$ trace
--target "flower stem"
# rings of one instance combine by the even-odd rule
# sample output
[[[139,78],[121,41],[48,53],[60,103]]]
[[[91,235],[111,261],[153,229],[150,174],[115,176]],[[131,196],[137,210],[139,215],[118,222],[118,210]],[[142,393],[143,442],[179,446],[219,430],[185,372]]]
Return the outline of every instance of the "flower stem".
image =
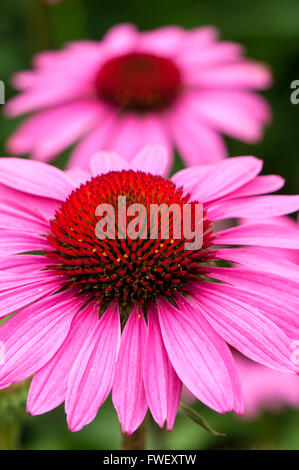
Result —
[[[133,434],[129,435],[126,433],[122,435],[122,449],[125,450],[145,450],[146,446],[146,438],[147,424],[147,420],[145,417],[145,419],[141,425]]]
[[[9,422],[4,424],[2,424],[0,430],[0,450],[16,450],[18,446],[19,432],[19,423],[15,423]]]
[[[47,15],[47,5],[41,0],[27,0],[26,4],[27,8],[27,15],[26,15],[28,35],[29,35],[31,42],[31,46],[35,52],[42,50],[49,49],[51,46],[51,40],[50,36],[49,23]]]

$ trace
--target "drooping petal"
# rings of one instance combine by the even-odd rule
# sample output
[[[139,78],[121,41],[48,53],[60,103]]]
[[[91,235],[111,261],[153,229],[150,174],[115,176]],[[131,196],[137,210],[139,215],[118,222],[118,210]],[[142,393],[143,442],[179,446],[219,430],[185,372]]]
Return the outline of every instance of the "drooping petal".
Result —
[[[205,91],[190,92],[190,99],[188,103],[196,116],[200,118],[215,130],[247,142],[253,143],[261,139],[265,124],[270,120],[271,112],[268,104],[263,98],[255,94],[247,92],[240,92],[236,90],[230,91],[203,90]]]
[[[61,203],[60,201],[49,198],[37,196],[18,190],[0,183],[0,201],[6,201],[13,202],[15,201],[38,212],[42,215],[44,215],[48,220],[54,217],[55,212]]]
[[[192,304],[180,299],[179,306],[180,310],[164,302],[159,302],[158,307],[159,317],[163,339],[170,359],[179,377],[189,390],[201,401],[216,411],[223,413],[234,409],[238,413],[242,413],[242,403],[240,389],[232,356],[226,344],[209,325],[201,313]]]
[[[108,144],[110,136],[112,130],[117,124],[116,116],[114,112],[107,112],[98,123],[96,129],[90,132],[87,136],[83,138],[80,142],[75,148],[69,160],[68,164],[68,168],[79,168],[85,170],[89,170],[89,166],[90,158],[96,153],[102,150],[109,150]]]
[[[7,383],[12,383],[21,381],[29,377],[47,363],[60,347],[65,339],[68,333],[72,319],[80,307],[80,302],[73,292],[69,291],[54,295],[46,298],[29,306],[21,312],[8,319],[0,328],[0,340],[4,343],[5,359],[4,364],[0,365],[0,387],[5,388]]]
[[[120,118],[119,116],[118,122],[113,131],[110,135],[107,144],[106,149],[115,151],[131,162],[134,157],[138,153],[148,144],[161,144],[166,147],[168,154],[168,164],[167,168],[170,169],[173,157],[170,143],[170,139],[163,121],[158,115],[150,115],[140,116],[129,113]]]
[[[254,157],[249,156],[245,157],[236,157],[225,160],[214,165],[205,165],[204,167],[192,168],[180,171],[171,178],[177,185],[185,187],[187,182],[187,187],[193,198],[203,203],[222,198],[232,193],[256,177],[261,170],[263,165],[262,161]],[[188,180],[192,182],[188,184]]]
[[[73,185],[64,172],[55,167],[40,162],[22,159],[12,158],[1,158],[0,163],[0,181],[3,185],[8,186],[23,192],[38,196],[42,196],[58,200],[64,201],[73,189]]]
[[[75,316],[71,324],[69,332],[63,344],[54,355],[34,376],[31,383],[27,403],[27,411],[34,415],[42,414],[51,410],[57,407],[65,400],[66,396],[68,379],[70,371],[87,338],[92,334],[97,326],[98,321],[98,313],[93,304],[89,304]]]
[[[32,251],[49,250],[49,244],[46,238],[38,236],[32,233],[28,232],[17,231],[9,230],[1,230],[0,237],[0,256],[6,256],[6,255],[23,253]]]
[[[40,234],[48,232],[49,228],[49,224],[48,220],[44,217],[39,212],[28,207],[16,201],[6,201],[2,200],[0,204],[0,229],[13,230],[19,230],[31,232]]]
[[[238,218],[243,217],[247,218],[262,219],[270,217],[274,217],[292,213],[299,209],[299,196],[288,196],[285,195],[281,196],[263,196],[243,198],[238,198],[224,201],[220,201],[210,206],[208,210],[208,217],[212,220],[218,220],[232,218]]]
[[[263,315],[255,308],[229,295],[229,289],[225,295],[221,289],[217,289],[218,284],[212,283],[202,283],[198,289],[196,300],[206,318],[218,334],[231,345],[248,357],[269,367],[272,367],[285,372],[295,371],[296,367],[291,360],[291,341],[281,329],[271,321]]]
[[[89,336],[85,338],[85,342],[74,362],[69,376],[67,390],[65,407],[69,426],[72,431],[77,431],[92,421],[95,417],[99,408],[105,400],[110,392],[114,376],[120,338],[120,324],[118,306],[114,305],[110,305],[99,321],[95,311],[89,318],[91,325]]]
[[[242,46],[234,42],[222,41],[220,42],[212,41],[208,44],[206,43],[200,50],[195,47],[186,47],[183,51],[178,53],[177,61],[184,72],[184,78],[187,82],[192,81],[193,74],[197,75],[199,70],[204,70],[208,67],[210,68],[232,62],[240,59],[243,52]]]
[[[20,284],[18,287],[17,278],[18,274],[14,274],[14,280],[12,280],[10,289],[0,292],[0,318],[4,317],[26,306],[47,295],[51,294],[59,289],[61,285],[58,281],[56,276],[50,275],[46,272],[44,275],[35,272],[30,281],[23,280],[23,275],[22,274]]]
[[[260,312],[260,314],[264,316],[270,320],[282,330],[285,334],[291,338],[297,338],[299,334],[299,329],[298,308],[295,307],[289,304],[288,299],[284,300],[280,295],[276,297],[272,296],[271,300],[264,294],[247,290],[241,287],[224,284],[217,284],[217,291],[229,296],[233,296],[245,304],[253,307]]]
[[[143,381],[143,361],[147,329],[142,311],[138,309],[134,309],[131,313],[124,329],[122,336],[112,391],[112,400],[118,414],[119,420],[121,424],[122,432],[133,433],[139,426],[142,422],[146,414],[147,406]]]
[[[247,60],[243,60],[243,61],[211,67],[204,70],[198,69],[197,74],[195,70],[191,78],[190,76],[190,82],[198,87],[209,89],[217,88],[222,90],[226,89],[228,90],[237,89],[241,90],[252,89],[266,89],[271,85],[272,79],[271,73],[269,69],[266,65]]]
[[[254,223],[246,225],[237,226],[221,232],[218,232],[215,241],[218,244],[259,246],[266,247],[288,248],[291,249],[299,249],[299,238],[297,232],[287,227],[282,227],[278,224],[264,223]]]
[[[46,162],[84,135],[87,131],[91,130],[100,117],[103,112],[100,104],[89,101],[82,101],[71,103],[42,112],[27,119],[8,140],[7,147],[9,153],[17,155],[22,155],[30,153],[33,159]]]
[[[275,273],[278,271],[281,276],[284,276],[299,282],[299,266],[285,259],[281,256],[278,256],[271,252],[256,248],[243,248],[233,249],[227,248],[222,250],[217,250],[217,257],[232,262],[237,263],[262,272]]]
[[[45,268],[49,265],[49,260],[46,256],[32,255],[26,255],[26,258],[24,258],[24,255],[16,255],[12,256],[4,256],[0,258],[0,272],[6,271],[10,273],[27,274],[29,272],[34,273],[35,271],[39,271]]]
[[[152,415],[160,427],[162,427],[167,419],[168,429],[172,429],[175,418],[178,408],[180,399],[182,384],[169,360],[164,344],[161,332],[157,313],[155,307],[148,313],[148,334],[145,347],[144,360],[144,371],[143,371],[145,391],[148,404]]]
[[[283,187],[286,181],[281,177],[277,175],[261,175],[263,176],[258,176],[232,193],[227,196],[227,198],[235,198],[249,196],[271,193],[277,191]]]
[[[299,307],[298,291],[299,285],[298,281],[281,275],[274,272],[269,273],[265,271],[262,272],[257,270],[246,268],[233,268],[209,267],[209,272],[212,277],[232,285],[236,285],[252,292],[256,292],[264,295],[268,297],[270,301],[274,297],[278,295],[290,305],[295,307]]]
[[[222,137],[216,132],[202,121],[194,118],[186,109],[182,108],[182,110],[178,109],[170,113],[167,122],[170,134],[171,134],[175,144],[187,166],[193,166],[208,163],[215,163],[227,156],[227,151]]]

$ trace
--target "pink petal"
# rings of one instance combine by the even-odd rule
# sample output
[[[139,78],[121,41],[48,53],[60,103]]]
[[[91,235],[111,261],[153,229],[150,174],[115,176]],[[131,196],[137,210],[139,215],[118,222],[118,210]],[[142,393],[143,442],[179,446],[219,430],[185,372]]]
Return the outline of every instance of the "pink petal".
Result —
[[[269,298],[265,293],[253,292],[244,289],[241,281],[239,287],[223,284],[217,284],[217,291],[221,292],[226,295],[232,296],[247,305],[251,306],[261,314],[270,320],[282,330],[285,334],[291,338],[297,338],[299,333],[299,329],[298,308],[290,305],[287,298],[285,299],[281,297],[281,295]]]
[[[28,207],[15,201],[3,201],[3,203],[0,203],[0,228],[10,230],[19,230],[31,232],[40,234],[49,232],[49,223],[46,218],[42,216],[39,212]]]
[[[74,432],[79,430],[94,419],[100,407],[107,397],[111,389],[115,371],[115,367],[119,345],[120,337],[120,324],[118,308],[115,304],[108,307],[106,311],[99,321],[96,309],[88,320],[91,324],[90,329],[90,333],[85,339],[85,343],[76,358],[69,375],[65,407],[67,415],[67,419],[70,429]]]
[[[252,196],[256,195],[265,194],[277,191],[283,187],[286,181],[281,177],[277,175],[261,175],[263,176],[258,176],[232,193],[227,197],[234,198],[248,196]]]
[[[49,165],[39,162],[16,158],[0,158],[0,181],[3,185],[8,186],[21,191],[38,196],[42,196],[59,200],[64,201],[73,189],[73,186],[63,171]]]
[[[93,176],[95,176],[112,171],[118,171],[125,170],[129,169],[129,165],[127,161],[115,152],[109,151],[100,151],[93,155],[90,161],[90,168]]]
[[[56,200],[44,197],[36,196],[29,194],[5,185],[0,183],[0,201],[8,201],[11,205],[11,201],[15,201],[30,208],[30,209],[35,210],[46,217],[48,220],[54,217],[55,212],[61,203]]]
[[[28,232],[15,232],[12,230],[0,230],[0,256],[4,256],[12,254],[15,254],[33,251],[48,250],[49,248],[49,244],[46,238],[40,237]]]
[[[239,44],[232,42],[223,41],[219,42],[211,42],[200,49],[199,48],[191,47],[185,48],[182,53],[178,53],[177,61],[184,71],[184,77],[187,82],[191,81],[195,72],[196,76],[197,76],[200,69],[204,70],[208,67],[220,66],[223,64],[230,63],[233,61],[240,60],[244,49]]]
[[[266,89],[272,84],[272,77],[268,67],[265,65],[247,60],[242,62],[222,65],[205,70],[198,69],[198,71],[193,73],[192,77],[190,77],[190,82],[198,87],[203,87],[209,89],[215,88],[228,89]]]
[[[201,401],[216,411],[223,413],[235,409],[237,413],[242,413],[242,403],[240,389],[232,356],[225,342],[214,332],[196,307],[181,298],[179,304],[180,311],[166,302],[159,302],[158,307],[159,317],[163,339],[170,359],[178,375],[186,387]]]
[[[35,271],[39,271],[45,268],[49,265],[49,260],[46,256],[32,255],[26,255],[26,258],[24,258],[24,255],[16,255],[12,256],[5,256],[0,258],[0,262],[1,270],[0,272],[6,271],[11,272],[22,274],[26,274],[31,273]]]
[[[255,178],[262,168],[262,161],[254,157],[249,156],[245,157],[236,157],[228,159],[213,165],[206,165],[202,167],[192,168],[183,170],[175,174],[172,178],[176,185],[187,187],[193,198],[203,203],[215,200],[229,195]]]
[[[274,272],[269,273],[257,271],[246,268],[229,268],[209,267],[209,273],[214,278],[233,285],[236,285],[250,291],[259,293],[269,297],[269,301],[279,295],[281,299],[287,301],[290,306],[299,307],[298,291],[299,283],[293,279],[288,278]]]
[[[80,307],[80,303],[72,292],[64,292],[44,299],[26,308],[26,309],[7,320],[0,328],[0,340],[3,341],[5,350],[5,363],[0,366],[0,387],[5,387],[7,383],[12,383],[21,381],[30,376],[48,362],[62,344],[68,333],[70,326],[73,317]]]
[[[217,202],[210,206],[208,210],[208,217],[212,220],[216,220],[242,217],[260,219],[279,216],[295,212],[299,209],[299,196],[278,196],[263,196],[243,198],[238,198],[230,200]]]
[[[166,26],[150,31],[142,32],[138,40],[137,46],[138,50],[160,55],[167,56],[176,56],[179,48],[180,49],[184,47],[186,38],[188,38],[188,33],[184,29],[177,26]]]
[[[41,160],[46,161],[69,145],[91,127],[99,115],[101,108],[97,103],[90,102],[82,101],[59,106],[52,109],[41,112],[27,119],[10,138],[7,143],[8,152],[15,154],[26,154],[34,151],[35,158]]]
[[[115,114],[107,111],[105,118],[99,121],[97,128],[91,132],[84,138],[80,142],[76,147],[69,160],[68,165],[69,168],[78,168],[89,171],[89,163],[92,156],[99,151],[108,149],[108,144],[110,135],[117,122]]]
[[[148,318],[148,334],[145,347],[144,360],[144,370],[143,372],[146,397],[151,413],[158,425],[162,428],[166,419],[168,424],[168,430],[171,430],[176,416],[180,400],[182,384],[168,358],[162,337],[158,318],[156,310],[152,309],[149,313]]]
[[[126,54],[132,50],[138,42],[139,38],[138,32],[135,26],[131,24],[127,24],[123,23],[125,24],[120,24],[111,28],[106,34],[103,39],[103,41],[109,53],[109,56],[114,55]]]
[[[54,355],[34,376],[30,387],[27,404],[27,411],[34,415],[42,414],[51,410],[57,407],[64,401],[66,396],[69,373],[77,357],[84,346],[87,338],[92,334],[98,323],[98,308],[96,312],[93,304],[90,304],[74,317],[68,334],[63,344]]]
[[[221,290],[222,285],[218,291],[217,284],[201,283],[196,299],[198,305],[213,328],[224,340],[248,357],[265,365],[284,371],[292,371],[296,370],[296,366],[291,362],[291,349],[290,345],[291,341],[279,327],[269,320],[256,309],[251,306],[240,301],[229,295],[229,289],[226,296]]]
[[[279,225],[267,223],[254,223],[246,225],[239,226],[217,233],[216,244],[243,245],[247,245],[282,248],[299,249],[299,238],[297,232],[287,227],[282,229]]]
[[[97,103],[85,101],[80,101],[51,109],[35,115],[24,122],[24,123],[8,141],[7,145],[9,152],[17,155],[31,153],[33,159],[44,161],[48,161],[94,127],[103,112],[101,106]]]
[[[142,377],[144,352],[147,330],[142,311],[138,309],[132,311],[127,322],[122,335],[115,376],[112,391],[112,400],[118,414],[119,420],[121,424],[122,432],[133,433],[140,425],[144,419],[147,409],[147,405]]]
[[[90,174],[86,171],[74,167],[74,168],[69,169],[65,170],[65,172],[69,178],[72,182],[72,183],[76,188],[83,184],[90,179]]]
[[[87,84],[82,80],[76,80],[72,77],[72,82],[64,77],[47,74],[46,77],[35,75],[39,85],[32,89],[27,90],[11,99],[5,106],[4,110],[6,115],[9,117],[13,117],[30,112],[39,110],[49,106],[63,104],[67,102],[84,96],[84,92],[88,91]]]
[[[251,269],[263,272],[274,273],[279,272],[279,275],[287,277],[298,282],[299,280],[299,267],[295,264],[285,259],[280,256],[276,256],[275,253],[269,252],[268,251],[255,248],[245,248],[231,249],[227,248],[222,250],[217,250],[217,257],[231,262],[238,263]]]
[[[43,274],[39,272],[35,272],[31,279],[31,281],[22,279],[21,278],[20,285],[18,285],[16,273],[14,276],[16,282],[14,286],[7,290],[0,292],[0,318],[4,317],[47,295],[49,295],[58,290],[61,286],[56,277],[46,272]]]
[[[162,144],[167,148],[168,154],[168,170],[171,166],[172,162],[172,154],[169,137],[163,121],[158,115],[148,115],[140,116],[132,114],[127,114],[119,118],[118,122],[110,136],[106,148],[114,151],[125,157],[127,160],[131,161],[137,153],[141,151],[147,144]]]
[[[262,137],[264,125],[269,122],[271,115],[271,111],[266,101],[261,97],[255,94],[247,92],[231,91],[223,91],[205,90],[203,91],[191,92],[188,101],[188,105],[195,115],[208,125],[219,132],[226,134],[238,139],[251,143],[259,141]]]
[[[149,144],[135,156],[132,160],[131,165],[131,169],[138,170],[156,175],[166,175],[169,168],[169,159],[167,149],[163,145],[157,144]]]
[[[216,162],[227,156],[226,148],[223,140],[221,136],[187,111],[189,110],[182,106],[171,113],[170,112],[167,121],[170,134],[171,134],[177,148],[187,166],[193,166],[201,164]]]

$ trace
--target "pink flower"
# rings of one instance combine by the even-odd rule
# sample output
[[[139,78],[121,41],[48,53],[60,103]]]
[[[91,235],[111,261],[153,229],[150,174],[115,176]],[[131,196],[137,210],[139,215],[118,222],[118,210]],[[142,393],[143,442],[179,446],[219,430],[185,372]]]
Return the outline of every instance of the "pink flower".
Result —
[[[263,410],[278,411],[285,405],[290,407],[299,408],[299,378],[295,375],[287,375],[275,370],[263,366],[235,352],[234,357],[239,375],[244,399],[244,415],[248,418],[256,418]],[[264,258],[262,262],[271,260],[284,267],[294,270],[294,263],[299,265],[299,250],[293,250],[285,248],[268,248],[263,248],[263,254]],[[272,219],[264,219],[263,222],[277,225],[278,229],[283,230],[285,229],[294,231],[294,236],[298,236],[299,232],[298,222],[288,217],[277,217]],[[299,342],[295,340],[292,347],[293,360],[299,361]],[[196,399],[185,389],[183,395],[185,401],[192,402]],[[251,219],[246,219],[242,223],[257,223],[259,220]],[[246,256],[250,258],[250,253],[247,252]]]
[[[277,371],[266,368],[247,359],[237,354],[236,353],[235,357],[244,395],[244,409],[246,417],[255,417],[261,412],[266,409],[272,411],[280,410],[283,405],[292,407],[299,408],[299,378],[296,376],[283,374]],[[286,267],[294,268],[293,263],[299,264],[299,250],[292,250],[280,248],[268,248],[265,250],[272,259],[278,261]],[[271,219],[265,219],[264,222],[272,224],[274,222],[280,226],[280,230],[284,230],[284,228],[294,230],[294,234],[299,238],[299,227],[297,222],[290,218],[286,217],[280,217],[275,220]],[[299,345],[296,341],[293,344],[293,348],[294,359],[297,361],[299,357],[298,351]],[[246,223],[251,223],[255,220],[247,220]]]
[[[266,89],[271,83],[271,74],[266,66],[244,58],[243,50],[238,44],[217,40],[217,30],[211,27],[203,27],[188,31],[174,25],[147,32],[139,33],[133,25],[125,24],[113,28],[107,33],[101,42],[85,41],[70,43],[61,51],[39,53],[33,60],[33,71],[21,72],[14,76],[13,85],[22,92],[7,104],[6,112],[9,117],[33,112],[8,141],[7,148],[12,155],[30,154],[34,160],[49,161],[70,145],[77,144],[72,154],[70,165],[88,169],[89,158],[100,149],[111,150],[121,153],[128,161],[148,143],[163,143],[169,151],[168,168],[172,163],[173,148],[177,147],[187,166],[215,162],[228,155],[221,133],[251,143],[261,140],[264,126],[269,122],[270,110],[264,99],[253,92],[257,89]]]
[[[263,162],[253,157],[237,157],[214,164],[182,170],[168,180],[161,176],[167,170],[167,150],[156,145],[147,147],[129,162],[114,153],[102,152],[92,157],[89,172],[71,169],[65,172],[44,163],[14,158],[0,158],[0,247],[1,265],[0,310],[2,318],[18,311],[0,327],[0,339],[5,347],[5,363],[0,366],[0,388],[34,375],[28,398],[28,411],[35,415],[49,411],[64,402],[69,426],[75,432],[93,420],[110,391],[123,431],[131,433],[141,424],[148,408],[159,425],[172,428],[179,404],[182,383],[203,403],[221,413],[233,410],[243,413],[242,395],[230,345],[252,360],[284,372],[296,372],[299,368],[292,360],[291,342],[298,336],[298,266],[286,266],[265,255],[267,247],[299,249],[299,240],[293,230],[279,228],[279,224],[262,222],[265,216],[276,217],[299,210],[299,196],[261,195],[278,190],[284,184],[279,176],[259,176]],[[120,221],[117,226],[117,237],[99,239],[95,233],[97,207],[101,203],[109,203],[117,210],[118,196],[125,196],[132,202],[148,207],[150,203],[186,205],[191,211],[197,200],[204,205],[202,248],[195,250],[185,249],[185,235],[161,237],[162,223],[159,218],[159,238],[122,237],[126,225]],[[233,217],[259,217],[259,222],[214,233],[213,226],[217,221]],[[232,267],[217,267],[217,260],[232,260]]]
[[[298,376],[290,374],[284,374],[276,370],[263,366],[235,353],[234,358],[236,362],[242,388],[244,399],[244,414],[246,418],[256,418],[263,410],[276,411],[280,411],[283,406],[289,406],[295,408],[299,408],[299,380]]]

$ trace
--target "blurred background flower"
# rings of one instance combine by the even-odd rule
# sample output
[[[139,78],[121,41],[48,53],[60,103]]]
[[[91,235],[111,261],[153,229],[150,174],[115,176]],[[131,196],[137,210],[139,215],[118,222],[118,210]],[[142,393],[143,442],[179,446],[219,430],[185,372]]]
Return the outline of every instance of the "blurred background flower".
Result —
[[[206,25],[213,25],[220,30],[222,40],[240,43],[246,48],[246,56],[270,65],[274,75],[274,86],[263,93],[273,109],[273,119],[262,141],[253,145],[226,136],[225,141],[229,155],[253,154],[265,159],[264,173],[279,173],[287,179],[286,193],[295,194],[298,190],[299,161],[298,156],[298,139],[299,107],[290,103],[290,83],[299,77],[298,47],[299,15],[299,5],[297,0],[285,0],[282,5],[281,0],[253,0],[247,3],[233,0],[152,0],[148,3],[137,0],[128,0],[124,8],[124,0],[65,0],[52,6],[41,0],[2,0],[0,23],[0,79],[4,81],[7,101],[16,95],[10,84],[12,76],[19,70],[30,70],[32,55],[45,50],[59,50],[69,42],[90,39],[98,42],[114,24],[127,22],[134,23],[141,31],[155,29],[170,23],[188,29]],[[149,422],[150,437],[148,445],[152,448],[194,449],[237,448],[264,448],[299,449],[299,412],[286,405],[281,412],[273,414],[265,410],[250,421],[241,420],[231,414],[220,416],[196,402],[193,407],[201,413],[215,429],[227,433],[226,437],[213,437],[179,415],[172,433],[159,430]],[[34,418],[27,416],[21,431],[19,447],[27,449],[115,449],[119,447],[119,425],[110,400],[104,404],[95,421],[78,433],[73,434],[68,431],[64,420],[64,410],[60,408],[46,415]],[[0,116],[0,143],[2,156],[6,154],[4,147],[8,138],[24,120],[23,116],[13,119]],[[59,154],[54,161],[55,166],[64,167],[69,156],[69,149]],[[174,170],[182,168],[182,158],[176,153]]]
[[[70,43],[60,51],[40,53],[32,59],[34,70],[13,75],[13,84],[21,93],[6,104],[6,114],[11,117],[30,112],[37,112],[27,119],[9,139],[6,147],[9,153],[17,155],[29,154],[33,159],[48,161],[72,144],[82,139],[71,156],[69,165],[87,169],[90,156],[102,149],[120,152],[129,160],[148,143],[161,143],[167,146],[169,154],[169,168],[172,167],[173,146],[177,148],[187,166],[214,162],[228,155],[220,131],[253,144],[261,139],[264,126],[270,120],[270,110],[265,100],[251,91],[266,88],[271,84],[271,75],[267,66],[245,59],[241,45],[227,41],[218,41],[217,29],[210,27],[196,28],[188,31],[175,25],[141,33],[131,24],[121,24],[109,30],[101,42],[93,41],[79,41]]]

